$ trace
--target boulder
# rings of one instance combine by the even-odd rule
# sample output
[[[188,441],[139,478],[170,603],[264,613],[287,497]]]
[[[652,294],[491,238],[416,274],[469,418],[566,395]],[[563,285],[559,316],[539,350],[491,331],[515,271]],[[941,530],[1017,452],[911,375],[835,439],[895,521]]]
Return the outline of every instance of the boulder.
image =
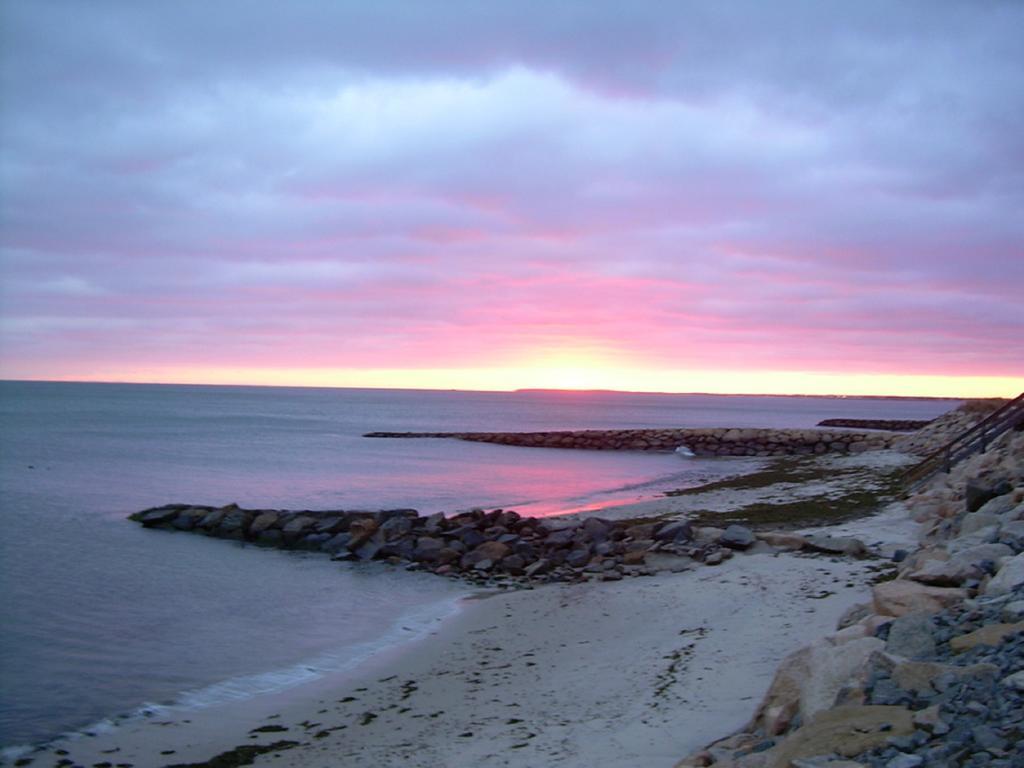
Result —
[[[333,535],[346,529],[348,524],[347,519],[343,516],[332,515],[320,519],[315,526],[315,530],[319,533],[327,533]]]
[[[416,540],[416,544],[412,554],[412,559],[421,562],[435,562],[439,560],[441,551],[445,548],[445,543],[442,539],[428,536],[421,536]]]
[[[775,736],[786,732],[799,711],[801,687],[809,672],[810,648],[806,647],[793,652],[782,661],[776,670],[773,680],[746,730],[762,729],[767,736]]]
[[[1005,686],[1013,690],[1020,692],[1024,692],[1024,671],[1020,671],[1007,676],[1001,680],[1001,685]]]
[[[913,714],[903,707],[872,705],[866,706],[845,705],[822,711],[777,747],[770,751],[767,765],[771,768],[789,768],[795,760],[835,753],[843,757],[852,757],[877,746],[884,746],[889,738],[909,735],[914,731]]]
[[[276,526],[280,517],[279,513],[272,511],[263,511],[257,515],[250,526],[250,535],[257,537],[263,532]]]
[[[805,537],[798,534],[783,532],[763,532],[757,534],[757,538],[778,549],[793,551],[797,551],[803,549],[807,542]]]
[[[966,536],[986,528],[1000,523],[1000,519],[997,515],[990,513],[979,511],[965,515],[961,522],[960,531],[960,536]]]
[[[549,560],[542,558],[535,561],[525,568],[524,575],[528,578],[532,578],[546,573],[550,570],[552,565]]]
[[[575,530],[571,528],[567,528],[554,531],[547,535],[543,543],[549,547],[562,547],[567,546],[572,543],[575,536]]]
[[[930,614],[918,613],[911,613],[900,617],[891,623],[885,649],[887,653],[912,659],[918,659],[931,656],[935,653],[936,645],[934,634],[935,627],[930,618]]]
[[[1002,643],[1005,638],[1016,633],[1024,632],[1024,622],[1018,622],[1007,624],[1003,623],[986,625],[975,631],[952,638],[949,643],[951,649],[956,653],[960,653],[981,645],[996,646]]]
[[[171,524],[176,530],[189,531],[196,527],[203,517],[205,517],[207,510],[202,508],[188,508],[181,511],[174,519]]]
[[[833,706],[839,693],[859,674],[872,654],[882,649],[886,643],[876,637],[865,637],[836,645],[824,639],[810,646],[807,677],[801,682],[799,711],[804,721],[818,713]]]
[[[303,515],[298,515],[290,520],[282,526],[282,533],[285,541],[290,544],[302,538],[308,532],[312,530],[316,522],[314,517]]]
[[[1004,561],[996,574],[987,585],[984,590],[985,595],[992,596],[999,596],[1008,594],[1024,583],[1024,552]]]
[[[412,520],[405,516],[395,516],[386,520],[379,528],[386,541],[390,542],[400,538],[411,531],[413,526]]]
[[[952,561],[980,567],[984,562],[1000,563],[1002,559],[1014,555],[1013,549],[1005,543],[989,543],[961,549],[953,556]]]
[[[635,540],[653,540],[655,531],[660,525],[656,523],[643,523],[645,524],[630,525],[626,530],[626,534],[631,538]]]
[[[212,531],[218,527],[226,514],[226,512],[220,509],[209,511],[200,521],[197,526],[207,531]]]
[[[441,512],[437,512],[426,517],[423,524],[424,530],[428,533],[437,533],[444,529],[444,525],[446,521],[444,514]]]
[[[571,551],[567,554],[565,560],[566,564],[574,568],[581,568],[585,566],[590,562],[591,556],[589,549],[579,548]]]
[[[693,525],[687,520],[678,520],[665,523],[657,528],[652,536],[656,541],[667,542],[684,542],[693,539]]]
[[[254,538],[257,545],[267,547],[280,547],[283,543],[282,532],[278,529],[267,529],[259,532]]]
[[[1014,552],[1019,552],[1024,551],[1024,521],[1018,520],[1003,523],[1000,529],[998,537],[998,541],[1007,546]]]
[[[899,661],[891,666],[890,673],[892,680],[899,689],[912,693],[918,696],[930,697],[943,690],[952,682],[974,680],[994,682],[999,673],[999,668],[991,664],[975,664],[963,666],[925,661]]]
[[[834,537],[823,535],[813,535],[806,538],[806,548],[815,551],[856,557],[860,557],[866,553],[866,548],[861,540],[850,537]]]
[[[611,522],[595,517],[585,519],[581,527],[589,536],[592,541],[596,543],[600,543],[605,541],[609,538],[612,527]]]
[[[236,507],[227,511],[217,527],[219,534],[228,537],[241,537],[245,532],[250,520],[250,514]]]
[[[497,562],[512,553],[510,547],[502,542],[494,541],[485,541],[474,549],[471,554],[478,559],[489,559],[493,562]]]
[[[998,540],[999,529],[999,525],[992,525],[976,530],[969,534],[956,537],[947,541],[946,548],[950,555],[955,555],[972,548],[986,544],[994,543]]]
[[[334,535],[333,537],[321,544],[321,550],[330,554],[348,553],[352,538],[350,532],[343,532]]]
[[[513,575],[520,575],[523,573],[526,563],[523,557],[515,554],[511,554],[501,560],[499,564],[501,569]]]
[[[1004,494],[991,499],[978,509],[978,513],[992,514],[1000,517],[1014,509],[1017,503],[1014,498],[1014,494]]]
[[[378,524],[374,518],[370,517],[361,517],[351,521],[347,532],[351,537],[350,549],[354,551],[373,536],[377,530]]]
[[[915,612],[936,613],[966,598],[967,594],[964,589],[934,587],[907,580],[898,579],[877,584],[872,591],[874,613],[897,617]]]
[[[145,527],[152,527],[170,523],[182,510],[188,507],[185,505],[174,504],[156,508],[152,508],[132,515],[131,519],[138,521]]]
[[[629,550],[623,554],[623,559],[622,561],[624,565],[642,565],[645,561],[646,552],[643,550]]]
[[[872,614],[872,605],[864,603],[858,603],[849,607],[839,618],[836,625],[836,630],[841,630],[853,625]]]
[[[358,559],[366,561],[374,559],[385,545],[385,540],[383,534],[378,531],[373,533],[370,537],[357,544],[349,547]]]
[[[958,586],[970,579],[979,579],[985,574],[978,566],[960,559],[946,561],[934,560],[928,560],[912,571],[907,573],[906,578],[925,584],[943,587],[953,587]]]
[[[722,534],[718,541],[719,544],[734,549],[744,550],[749,548],[755,543],[756,539],[752,531],[744,526],[734,524],[728,526]]]
[[[319,550],[322,544],[330,539],[331,535],[327,533],[309,533],[296,544],[302,549]]]
[[[974,512],[978,510],[986,503],[997,496],[991,486],[976,479],[972,479],[967,482],[965,489],[965,506],[968,512]]]

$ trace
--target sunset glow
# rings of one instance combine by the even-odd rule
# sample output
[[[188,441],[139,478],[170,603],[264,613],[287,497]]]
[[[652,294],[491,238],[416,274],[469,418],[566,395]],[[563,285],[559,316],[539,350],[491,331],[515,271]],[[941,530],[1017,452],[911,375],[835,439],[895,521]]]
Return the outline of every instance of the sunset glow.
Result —
[[[867,4],[823,10],[812,4],[712,3],[638,7],[586,2],[555,7],[502,4],[479,13],[455,4],[392,5],[250,6],[228,0],[190,16],[177,4],[4,4],[0,38],[5,105],[0,122],[0,378],[507,390],[521,388],[1008,397],[1024,390],[1024,154],[1024,56],[1015,32],[1024,26],[1021,4]]]

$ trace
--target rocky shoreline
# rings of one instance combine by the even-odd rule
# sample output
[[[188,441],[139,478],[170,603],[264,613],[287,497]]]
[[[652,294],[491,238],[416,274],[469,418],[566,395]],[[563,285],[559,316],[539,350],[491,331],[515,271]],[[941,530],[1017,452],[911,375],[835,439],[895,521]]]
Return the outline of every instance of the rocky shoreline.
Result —
[[[467,580],[478,586],[506,588],[553,582],[612,581],[634,576],[652,576],[659,570],[682,570],[700,565],[717,566],[738,552],[805,551],[856,556],[864,554],[864,546],[856,539],[822,536],[803,536],[781,531],[754,531],[738,523],[725,527],[697,526],[686,520],[608,520],[597,517],[555,520],[525,517],[511,510],[473,511],[446,518],[441,512],[425,517],[408,508],[370,512],[337,510],[315,511],[251,510],[232,505],[218,508],[202,505],[170,504],[133,513],[130,518],[148,528],[195,533],[268,547],[322,552],[337,560],[369,561],[382,560],[414,570],[425,570],[438,575]]]
[[[1011,430],[985,452],[973,457],[906,500],[907,513],[922,526],[918,550],[894,554],[895,578],[875,585],[870,603],[860,605],[841,619],[834,633],[786,658],[750,723],[744,729],[680,761],[678,768],[718,765],[722,768],[924,768],[954,766],[1024,766],[1024,559],[1024,432]],[[977,417],[969,408],[953,413],[949,423]]]
[[[873,429],[891,431],[898,431],[911,432],[925,427],[931,422],[927,420],[899,420],[834,418],[819,421],[817,427],[835,427],[861,429]]]
[[[766,457],[839,453],[853,453],[890,448],[903,436],[897,432],[863,432],[810,429],[710,428],[687,428],[681,429],[578,430],[572,431],[516,432],[370,432],[363,436],[371,438],[448,438],[521,447],[554,448],[585,450],[670,452],[682,449],[698,456],[733,456]]]

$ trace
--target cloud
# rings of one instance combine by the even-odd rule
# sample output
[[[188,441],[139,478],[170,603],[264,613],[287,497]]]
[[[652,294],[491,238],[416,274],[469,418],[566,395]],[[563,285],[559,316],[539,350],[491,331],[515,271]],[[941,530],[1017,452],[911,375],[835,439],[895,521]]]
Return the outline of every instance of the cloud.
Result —
[[[1015,3],[866,3],[840,8],[808,3],[643,3],[625,13],[619,3],[304,3],[259,8],[238,2],[145,5],[112,1],[85,5],[13,1],[2,6],[0,209],[0,344],[21,375],[42,360],[50,371],[100,360],[110,369],[139,362],[186,366],[214,360],[245,366],[463,367],[516,364],[532,356],[584,349],[634,365],[945,372],[1024,376],[1023,320],[1016,300],[1024,286],[1024,58],[1015,37],[1024,9]]]

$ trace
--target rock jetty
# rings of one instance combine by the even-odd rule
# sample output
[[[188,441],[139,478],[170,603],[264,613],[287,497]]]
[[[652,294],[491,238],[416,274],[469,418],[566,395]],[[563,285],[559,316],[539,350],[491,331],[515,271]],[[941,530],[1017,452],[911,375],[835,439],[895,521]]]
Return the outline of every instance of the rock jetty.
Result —
[[[1004,433],[986,452],[972,457],[906,500],[907,511],[921,526],[920,545],[914,552],[898,551],[892,556],[895,578],[874,585],[870,602],[852,608],[840,621],[834,633],[784,659],[751,722],[742,730],[679,762],[677,768],[715,767],[726,768],[934,768],[954,766],[1020,767],[1024,763],[1024,431]],[[935,428],[932,443],[950,430],[976,421],[985,409],[967,405]],[[908,442],[917,450],[926,449],[919,437]]]
[[[891,431],[916,431],[930,424],[931,420],[896,420],[835,418],[820,421],[816,426],[823,427],[833,427],[863,429],[873,429]]]
[[[837,431],[815,429],[698,428],[679,429],[649,429],[516,432],[370,432],[363,436],[374,438],[448,438],[513,446],[590,450],[671,452],[683,447],[698,456],[742,456],[765,457],[857,452],[890,448],[901,435],[882,431],[874,432]]]
[[[718,565],[739,552],[800,551],[863,555],[863,546],[854,540],[766,531],[757,533],[739,524],[723,528],[695,526],[685,520],[606,520],[598,517],[558,520],[524,517],[512,510],[476,510],[447,517],[440,513],[422,517],[412,509],[370,511],[290,511],[180,504],[170,504],[133,513],[130,518],[148,528],[190,532],[268,547],[322,552],[338,560],[381,561],[486,585],[511,587],[539,582],[610,581],[629,576],[653,575],[659,570],[683,570],[700,565]]]

